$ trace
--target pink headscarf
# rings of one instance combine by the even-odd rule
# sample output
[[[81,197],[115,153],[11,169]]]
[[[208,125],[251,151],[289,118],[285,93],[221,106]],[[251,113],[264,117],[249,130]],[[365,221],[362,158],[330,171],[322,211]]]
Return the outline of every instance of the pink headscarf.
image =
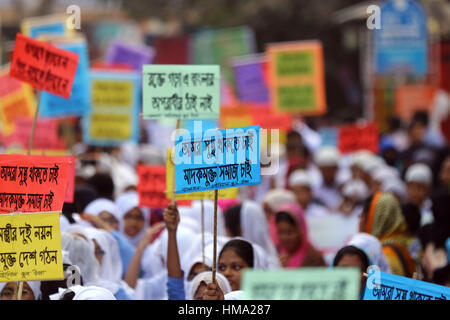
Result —
[[[306,222],[304,215],[304,212],[298,204],[294,203],[290,203],[284,205],[280,207],[278,211],[284,211],[289,213],[294,218],[301,233],[302,237],[301,244],[299,248],[295,254],[291,256],[287,264],[287,268],[297,268],[301,266],[306,255],[309,244],[310,246],[309,240]],[[275,233],[274,237],[274,241],[277,247],[280,254],[288,254],[284,247],[281,244],[279,240],[277,235]],[[275,218],[273,218],[273,225],[275,225]]]

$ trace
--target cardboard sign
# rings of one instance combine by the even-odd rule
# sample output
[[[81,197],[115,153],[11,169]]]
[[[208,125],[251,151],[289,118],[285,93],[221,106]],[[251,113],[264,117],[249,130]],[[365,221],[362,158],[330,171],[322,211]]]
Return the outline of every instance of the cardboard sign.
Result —
[[[90,84],[91,106],[84,118],[83,127],[83,136],[84,142],[90,145],[111,146],[118,145],[126,141],[131,141],[138,142],[139,134],[139,99],[140,89],[139,74],[132,72],[108,72],[92,71],[90,74]]]
[[[360,150],[368,150],[376,154],[378,152],[379,144],[379,140],[378,129],[376,125],[372,123],[373,124],[361,125],[346,125],[340,126],[339,130],[338,141],[338,148],[341,153],[349,153],[354,152]]]
[[[0,274],[0,282],[24,281],[45,280],[57,280],[64,279],[63,270],[60,228],[60,212],[48,212],[50,213],[26,214],[4,214],[0,215],[0,265],[1,269]]]
[[[438,90],[438,88],[432,86],[420,85],[405,85],[396,87],[395,92],[395,110],[396,114],[406,121],[410,121],[412,117],[416,111],[421,111],[432,112],[431,108],[433,103],[434,98]]]
[[[212,30],[203,30],[195,33],[192,38],[192,52],[194,64],[219,64],[220,66],[226,81],[231,84],[234,84],[233,71],[230,65],[230,58],[235,57],[242,56],[256,53],[256,42],[254,32],[252,29],[246,26]]]
[[[314,268],[302,267],[301,269],[293,270],[277,270],[271,271],[246,269],[242,277],[242,289],[244,293],[242,300],[358,300],[360,287],[360,271],[356,268],[332,268],[318,267]]]
[[[450,300],[450,288],[438,285],[428,282],[421,281],[392,274],[377,271],[373,269],[369,272],[365,290],[363,300]]]
[[[175,166],[176,190],[177,194],[220,189],[242,186],[260,184],[261,180],[260,167],[260,126],[220,130],[208,130],[204,132],[189,132],[185,130],[183,134],[177,134],[175,138],[175,155],[174,160]]]
[[[166,167],[166,182],[167,190],[166,195],[168,199],[172,199],[173,182],[174,172],[174,166],[173,155],[170,149],[167,150]],[[214,191],[205,191],[203,192],[197,192],[181,194],[176,194],[175,198],[177,201],[184,200],[200,200],[204,199],[214,200]],[[229,188],[225,189],[220,189],[218,193],[218,199],[233,199],[237,198],[238,188]]]
[[[13,154],[15,155],[0,155],[0,213],[25,212],[36,212],[62,210],[66,194],[66,190],[68,183],[70,159],[66,157],[32,156]]]
[[[171,202],[167,196],[166,187],[166,166],[144,165],[140,165],[137,167],[138,179],[138,184],[137,189],[139,197],[139,206],[147,207],[153,209],[165,208]],[[177,203],[180,205],[191,205],[191,201],[184,201]],[[190,200],[188,199],[177,199],[178,200]],[[172,183],[172,179],[170,183]]]
[[[143,71],[143,119],[171,118],[182,119],[202,118],[206,119],[219,117],[220,100],[220,71],[219,66],[179,65],[145,65]]]
[[[304,41],[306,42],[282,43],[278,43],[267,45],[267,54],[269,66],[271,101],[274,108],[280,112],[298,113],[304,115],[320,115],[326,113],[325,84],[324,79],[323,50],[320,41]]]
[[[66,24],[68,17],[64,15],[49,15],[47,16],[43,16],[28,18],[23,19],[21,25],[21,30],[23,35],[36,39],[42,36],[46,36],[50,35],[57,36],[64,36],[69,34],[73,31],[67,28]]]
[[[252,115],[252,111],[248,105],[235,105],[233,106],[221,108],[220,113],[220,119],[221,127],[226,128],[231,128],[246,127],[251,126],[254,124]]]
[[[0,72],[0,119],[2,127],[2,133],[6,136],[14,132],[16,128],[15,126],[16,118],[21,117],[32,117],[35,111],[36,103],[32,89],[30,86],[9,76],[9,70],[5,69]]]
[[[40,116],[46,117],[69,116],[81,116],[89,109],[89,61],[87,44],[84,38],[61,42],[56,42],[55,44],[62,49],[75,53],[79,56],[79,61],[73,83],[70,99],[66,99],[46,92],[42,92],[40,102]]]
[[[33,147],[37,149],[42,149],[65,150],[65,141],[58,136],[58,131],[59,121],[55,119],[38,119],[36,123],[35,132],[33,142]],[[18,117],[16,120],[15,125],[18,129],[5,141],[5,146],[12,146],[21,147],[25,149],[28,147],[29,140],[31,135],[33,120],[32,118],[26,118]]]
[[[155,52],[153,48],[146,46],[136,46],[138,45],[123,43],[125,42],[117,40],[112,42],[108,50],[106,57],[106,62],[113,63],[123,63],[131,65],[135,71],[141,72],[143,65],[152,63]]]
[[[268,108],[265,108],[250,106],[254,125],[258,124],[263,129],[271,130],[272,129],[277,129],[283,132],[287,132],[287,131],[291,130],[292,124],[292,120],[290,115],[286,114],[280,114],[274,113],[272,109]]]
[[[269,92],[264,77],[262,64],[266,59],[264,55],[252,55],[250,56],[238,57],[232,59],[232,63],[236,88],[236,93],[240,101],[244,102],[265,103],[269,103]]]
[[[20,80],[31,84],[34,88],[52,93],[67,99],[70,97],[72,86],[78,63],[79,56],[75,53],[60,49],[49,44],[26,37],[19,33],[16,35],[16,41],[11,64],[10,75]]]

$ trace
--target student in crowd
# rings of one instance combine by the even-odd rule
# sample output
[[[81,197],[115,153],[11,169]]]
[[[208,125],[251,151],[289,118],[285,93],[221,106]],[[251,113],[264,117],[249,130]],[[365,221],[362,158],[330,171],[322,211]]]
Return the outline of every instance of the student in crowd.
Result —
[[[321,173],[322,181],[318,188],[315,188],[313,192],[314,198],[316,199],[330,210],[333,210],[337,208],[341,202],[341,195],[339,191],[339,186],[337,182],[337,174],[339,169],[338,165],[339,159],[339,155],[338,150],[334,147],[323,147],[317,151],[315,155],[314,160]]]
[[[41,281],[23,281],[22,294],[21,292],[20,300],[39,300],[41,294],[40,287]],[[13,294],[15,294],[16,286],[18,291],[18,282],[0,282],[0,300],[15,300],[18,298]]]

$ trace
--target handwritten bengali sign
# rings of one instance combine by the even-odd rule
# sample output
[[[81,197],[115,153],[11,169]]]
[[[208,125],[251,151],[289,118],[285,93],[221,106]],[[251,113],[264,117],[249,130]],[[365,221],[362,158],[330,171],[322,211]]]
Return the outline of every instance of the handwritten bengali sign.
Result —
[[[0,215],[0,282],[22,281],[45,280],[52,280],[63,279],[63,269],[61,243],[60,228],[60,212],[42,212],[44,213],[26,214],[6,214]]]
[[[174,159],[176,183],[176,193],[179,194],[202,191],[221,189],[241,186],[261,184],[260,165],[260,126],[230,129],[199,131],[190,132],[183,129],[175,138],[175,154]]]
[[[324,79],[323,50],[320,41],[306,41],[304,42],[275,43],[267,45],[268,69],[269,67],[271,102],[275,109],[281,112],[298,113],[304,115],[320,115],[326,113],[325,84]]]
[[[70,98],[66,99],[46,92],[42,92],[40,102],[40,116],[44,117],[75,116],[82,116],[85,111],[89,108],[89,61],[87,43],[85,39],[74,39],[55,42],[55,44],[62,49],[75,53],[79,55],[79,62],[77,67]]]
[[[172,199],[173,182],[174,174],[174,165],[173,154],[170,149],[167,150],[166,167],[166,195],[168,199]],[[180,194],[176,194],[174,198],[178,201],[183,200],[203,200],[207,199],[212,200],[214,199],[214,191],[205,191],[201,192],[197,192]],[[229,188],[225,189],[220,189],[218,192],[218,199],[233,199],[237,198],[238,188]]]
[[[341,153],[349,153],[354,152],[360,150],[368,150],[374,153],[378,153],[379,143],[379,137],[377,125],[373,123],[363,125],[344,125],[339,127],[338,138],[338,148]]]
[[[14,78],[9,76],[9,69],[5,68],[0,71],[0,120],[2,127],[2,133],[5,135],[9,135],[15,131],[15,121],[17,117],[31,117],[33,116],[36,104],[33,92],[32,87]]]
[[[220,68],[216,65],[145,65],[143,68],[143,119],[162,118],[172,118],[183,119],[202,118],[206,119],[219,117],[220,99]]]
[[[417,280],[383,272],[379,272],[377,277],[375,273],[376,270],[372,269],[369,273],[364,294],[363,300],[450,300],[450,288],[427,282]]]
[[[276,270],[272,271],[260,270],[245,270],[242,279],[243,300],[358,300],[360,288],[360,271],[356,268],[329,268],[321,267],[311,268],[306,267],[296,270]]]
[[[111,146],[118,145],[126,141],[131,141],[138,142],[139,132],[139,123],[140,85],[139,74],[134,72],[127,72],[113,71],[107,72],[91,71],[90,78],[91,106],[84,118],[83,135],[84,142],[90,145]]]
[[[15,155],[0,155],[0,213],[23,212],[36,212],[61,210],[65,199],[69,173],[70,157],[33,156],[13,154]]]
[[[238,57],[231,59],[232,63],[234,75],[236,90],[237,95],[240,101],[244,102],[265,103],[269,103],[269,93],[266,82],[265,82],[263,73],[264,71],[262,66],[266,59],[264,55],[249,55],[251,56]]]
[[[72,86],[78,63],[79,56],[72,52],[58,48],[52,45],[26,37],[19,33],[16,36],[16,41],[11,64],[10,75],[20,80],[31,84],[34,88],[52,93],[67,99],[70,97]]]
[[[133,69],[140,72],[142,69],[143,65],[152,63],[153,58],[155,54],[155,50],[151,47],[139,45],[125,43],[120,40],[116,40],[111,43],[106,56],[106,62],[113,63],[123,63],[131,65]]]

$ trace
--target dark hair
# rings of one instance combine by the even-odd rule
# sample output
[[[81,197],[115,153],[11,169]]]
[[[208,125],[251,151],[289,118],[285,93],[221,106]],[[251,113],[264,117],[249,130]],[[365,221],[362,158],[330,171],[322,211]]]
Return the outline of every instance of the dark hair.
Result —
[[[361,260],[363,264],[363,270],[366,271],[370,264],[369,259],[364,251],[354,246],[343,246],[337,253],[333,261],[333,266],[337,266],[340,261],[344,256],[349,255],[357,255]]]
[[[63,280],[45,281],[41,281],[40,287],[41,293],[41,299],[39,300],[50,300],[50,295],[52,295],[58,293],[58,288],[63,288],[67,289],[67,280],[65,279]],[[63,268],[64,272],[65,273],[70,265],[68,264],[63,264]],[[83,285],[83,280],[81,274],[80,277],[80,285]]]
[[[404,218],[405,218],[408,229],[412,234],[416,234],[418,230],[420,227],[420,223],[421,217],[420,208],[416,205],[412,203],[406,203],[401,206],[401,207]]]
[[[448,264],[445,266],[434,270],[433,275],[433,283],[444,286],[449,283],[450,283],[450,264]]]
[[[427,112],[425,111],[416,111],[413,116],[411,120],[409,128],[417,124],[423,125],[423,126],[427,127],[429,122],[429,117]]]
[[[101,173],[97,173],[88,180],[87,183],[93,187],[97,192],[99,198],[106,198],[112,200],[113,200],[114,186],[114,184],[112,178],[109,174]]]
[[[240,239],[234,239],[227,242],[222,249],[219,255],[219,260],[225,250],[232,250],[241,258],[252,268],[253,268],[254,264],[254,253],[253,246],[247,241]]]
[[[241,236],[241,216],[240,218],[242,205],[238,204],[230,207],[226,210],[225,209],[224,216],[225,226],[226,228],[230,233],[232,237]]]
[[[292,215],[285,211],[280,211],[276,213],[275,220],[276,224],[280,223],[278,222],[283,222],[283,221],[295,226],[297,225],[297,223],[293,217],[292,216]]]

